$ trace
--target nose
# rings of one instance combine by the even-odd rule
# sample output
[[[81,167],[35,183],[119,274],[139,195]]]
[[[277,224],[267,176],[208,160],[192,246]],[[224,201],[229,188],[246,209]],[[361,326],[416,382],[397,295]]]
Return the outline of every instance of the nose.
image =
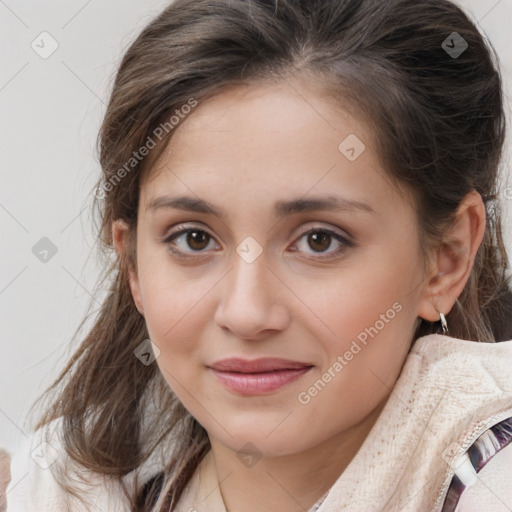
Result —
[[[283,282],[268,265],[263,253],[254,261],[249,263],[235,253],[233,267],[219,285],[220,295],[219,304],[214,318],[217,325],[238,338],[248,340],[255,340],[262,339],[286,328],[290,320],[289,312],[283,301],[292,294]]]

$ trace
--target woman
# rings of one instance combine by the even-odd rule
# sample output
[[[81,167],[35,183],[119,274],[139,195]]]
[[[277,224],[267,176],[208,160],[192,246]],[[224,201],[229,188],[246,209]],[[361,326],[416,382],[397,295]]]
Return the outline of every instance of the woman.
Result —
[[[95,191],[100,217],[100,240],[118,256],[105,275],[113,277],[109,293],[92,328],[51,390],[55,394],[29,443],[13,463],[7,511],[22,510],[330,511],[347,510],[508,510],[510,506],[512,389],[511,293],[506,274],[508,262],[502,239],[497,183],[504,133],[501,78],[484,40],[463,12],[449,1],[305,1],[177,0],[145,28],[128,50],[120,66],[100,134],[102,178]],[[483,466],[495,476],[486,483]]]

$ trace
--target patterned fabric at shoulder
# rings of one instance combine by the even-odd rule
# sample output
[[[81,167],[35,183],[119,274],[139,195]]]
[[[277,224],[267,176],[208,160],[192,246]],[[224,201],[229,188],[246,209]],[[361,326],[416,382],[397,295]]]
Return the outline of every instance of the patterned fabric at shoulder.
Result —
[[[485,430],[468,449],[466,453],[468,457],[475,474],[479,472],[495,455],[512,442],[512,416]],[[454,512],[463,492],[468,487],[464,482],[464,477],[456,471],[449,487],[443,507],[441,512]]]

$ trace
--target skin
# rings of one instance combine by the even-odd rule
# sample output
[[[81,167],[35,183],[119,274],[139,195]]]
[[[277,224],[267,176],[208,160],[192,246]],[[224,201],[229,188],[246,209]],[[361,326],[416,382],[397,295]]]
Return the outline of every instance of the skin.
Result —
[[[222,494],[227,510],[240,512],[280,510],[286,512],[307,510],[330,488],[355,455],[380,414],[402,369],[418,320],[439,321],[439,311],[447,314],[467,281],[484,232],[485,210],[479,194],[468,194],[449,233],[450,243],[442,245],[430,258],[420,254],[417,221],[408,192],[392,185],[374,148],[371,134],[364,124],[331,103],[314,84],[296,79],[292,89],[289,82],[233,87],[203,102],[177,127],[170,144],[141,185],[137,231],[137,266],[130,272],[130,285],[136,306],[145,318],[151,339],[161,350],[157,363],[166,380],[186,408],[207,430]],[[299,379],[267,395],[246,397],[233,393],[220,384],[207,365],[227,357],[280,357],[313,364],[313,368]],[[298,400],[350,347],[353,341],[398,302],[401,309],[346,365],[331,381],[305,404]],[[275,201],[334,195],[368,204],[372,212],[354,209],[304,212],[275,217],[273,210]],[[226,211],[226,218],[169,208],[147,209],[155,197],[185,195],[203,199]],[[349,134],[356,134],[367,149],[352,163],[337,148]],[[264,251],[249,264],[235,250],[250,235]],[[303,231],[329,229],[353,242],[350,246],[332,237],[316,245]],[[248,443],[255,446],[261,457],[253,467],[244,466],[236,454]],[[185,233],[168,243],[163,242],[173,231],[200,229],[209,235],[190,246]],[[112,223],[115,248],[122,257],[127,226],[121,221]],[[191,257],[179,260],[168,248],[180,249]]]

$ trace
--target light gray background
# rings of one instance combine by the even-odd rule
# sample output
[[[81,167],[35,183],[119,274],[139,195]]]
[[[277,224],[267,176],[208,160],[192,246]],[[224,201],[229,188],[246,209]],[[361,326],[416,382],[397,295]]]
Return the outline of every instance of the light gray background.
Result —
[[[0,304],[2,332],[0,363],[0,443],[10,451],[15,450],[30,428],[27,418],[28,409],[35,399],[55,377],[71,352],[69,340],[84,315],[95,284],[98,271],[90,213],[90,191],[100,172],[94,150],[96,137],[115,70],[123,52],[145,24],[167,5],[168,1],[119,0],[106,2],[95,0],[62,0],[50,2],[35,2],[27,0],[0,0],[0,110],[1,169],[0,220],[2,243],[0,270]],[[467,0],[459,3],[469,12],[497,48],[505,78],[509,112],[512,78],[512,41],[509,24],[512,19],[512,0]],[[30,46],[44,30],[58,42],[58,49],[44,60]],[[32,252],[32,247],[43,237],[47,237],[56,245],[58,252],[44,264]],[[507,245],[512,255],[510,220],[512,208],[512,181],[509,177],[502,187],[507,190],[505,202],[508,212]],[[95,310],[99,307],[102,294],[96,296]],[[507,158],[510,154],[510,133]],[[51,42],[46,38],[45,49]]]

